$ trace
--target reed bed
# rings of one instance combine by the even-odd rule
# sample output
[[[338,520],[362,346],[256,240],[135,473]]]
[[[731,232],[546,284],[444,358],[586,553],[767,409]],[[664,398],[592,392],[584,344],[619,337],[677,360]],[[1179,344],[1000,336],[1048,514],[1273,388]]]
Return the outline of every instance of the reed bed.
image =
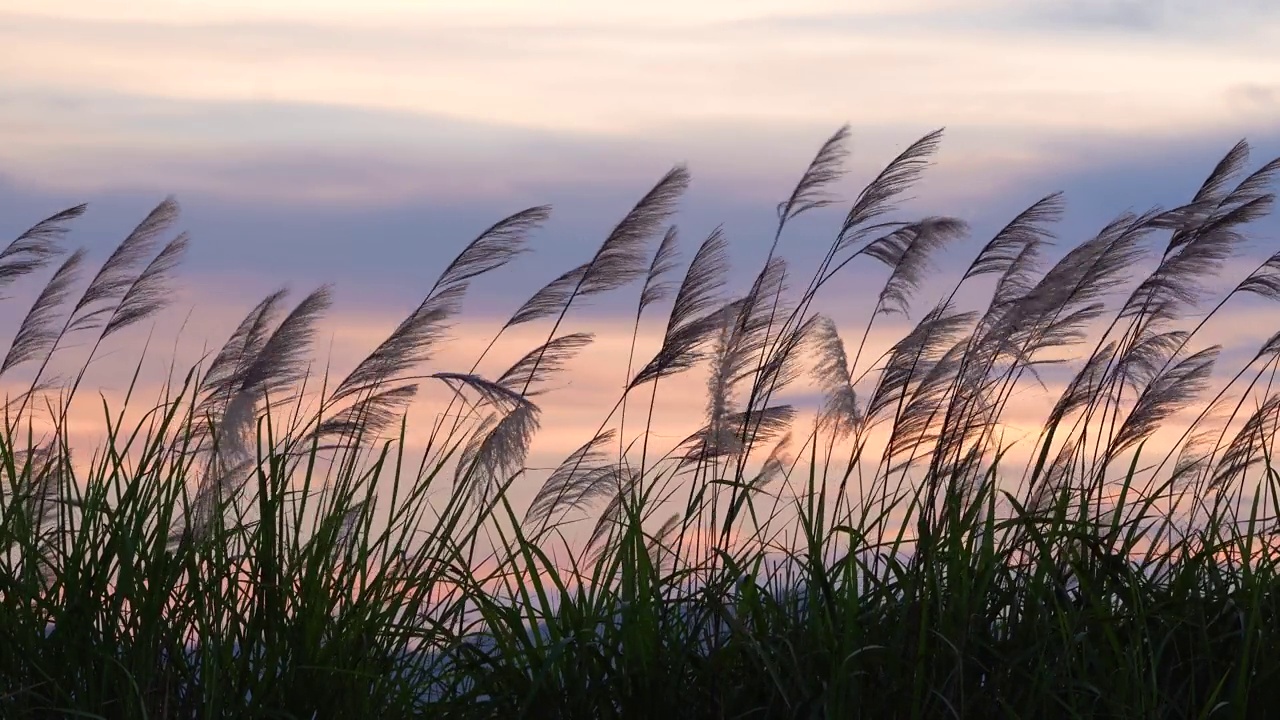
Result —
[[[721,230],[688,243],[672,224],[690,173],[676,166],[647,192],[585,261],[550,281],[513,312],[471,367],[440,367],[437,349],[462,323],[467,290],[518,263],[551,210],[536,206],[506,217],[463,246],[413,310],[344,377],[314,372],[316,326],[333,302],[327,286],[293,300],[284,289],[261,300],[218,349],[168,383],[157,401],[88,399],[81,382],[99,353],[164,310],[186,244],[175,200],[164,200],[96,268],[65,240],[83,205],[42,220],[0,252],[0,286],[43,275],[0,366],[8,393],[0,450],[0,716],[13,717],[206,718],[228,717],[1167,718],[1267,717],[1280,692],[1274,443],[1280,403],[1280,331],[1255,348],[1222,348],[1204,339],[1237,311],[1280,301],[1280,252],[1253,258],[1252,227],[1270,211],[1279,161],[1251,167],[1244,141],[1229,150],[1194,194],[1171,207],[1122,213],[1082,240],[1055,237],[1065,200],[1053,193],[1030,205],[990,238],[975,238],[962,218],[906,215],[901,202],[933,160],[941,131],[913,142],[850,201],[837,199],[849,130],[828,138],[778,209],[771,248],[750,281],[735,289],[728,268],[734,245]],[[634,303],[633,339],[655,317],[663,329],[655,354],[635,342],[596,432],[549,473],[529,469],[529,450],[557,377],[593,339],[573,310],[603,294]],[[706,376],[702,425],[676,444],[662,438],[654,410],[675,377]],[[835,226],[808,269],[791,263],[796,218],[824,213]],[[98,404],[104,443],[73,455],[67,417],[74,399]],[[409,411],[427,385],[447,388],[424,447],[408,447]],[[1012,410],[1028,390],[1047,396],[1039,431],[1010,439]],[[533,327],[546,339],[510,358],[496,358],[498,340]],[[972,246],[972,258],[952,280],[940,281],[939,253]],[[866,323],[840,328],[827,309],[860,312]],[[886,350],[868,339],[886,325],[902,331]],[[71,346],[80,352],[79,370],[55,372]]]

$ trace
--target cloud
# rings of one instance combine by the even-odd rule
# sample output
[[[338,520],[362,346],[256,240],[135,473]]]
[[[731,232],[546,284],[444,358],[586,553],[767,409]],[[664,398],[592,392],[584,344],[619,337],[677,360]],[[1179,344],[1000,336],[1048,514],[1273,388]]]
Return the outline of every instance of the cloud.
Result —
[[[1259,108],[1273,112],[1280,108],[1280,84],[1259,84],[1248,83],[1232,86],[1228,91],[1228,96],[1232,102],[1237,103],[1248,110],[1255,110]]]
[[[293,19],[304,17],[321,24],[367,23],[378,20],[455,22],[490,26],[579,24],[583,22],[620,22],[642,20],[654,23],[683,24],[765,17],[782,12],[822,15],[849,8],[839,0],[707,0],[692,6],[679,0],[654,0],[650,2],[601,6],[589,0],[546,0],[533,6],[520,0],[468,0],[464,2],[419,3],[414,0],[372,0],[356,5],[340,0],[230,0],[216,4],[162,0],[117,0],[109,8],[84,0],[48,0],[35,9],[5,0],[0,10],[12,5],[34,15],[65,20],[122,20],[186,24]],[[867,16],[915,14],[957,7],[1002,7],[1010,0],[863,0],[854,11]]]
[[[1266,25],[1278,15],[1275,5],[1267,0],[1248,0],[1212,5],[1194,0],[1075,0],[1061,1],[1026,4],[1021,13],[1015,11],[1012,15],[1035,20],[1040,24],[1055,24],[1059,27],[1110,30],[1188,39],[1221,40],[1230,37],[1253,39],[1267,36]]]
[[[565,15],[532,28],[518,14],[495,21],[394,22],[394,16],[346,25],[276,13],[269,19],[177,24],[155,21],[51,18],[10,13],[2,35],[10,51],[28,59],[22,71],[0,72],[0,83],[12,94],[40,89],[81,90],[92,88],[127,95],[224,102],[264,101],[329,104],[429,114],[527,128],[633,136],[696,121],[757,121],[783,126],[848,118],[861,125],[886,126],[932,116],[954,124],[995,130],[1014,127],[1060,132],[1138,132],[1171,127],[1214,127],[1242,121],[1261,123],[1274,116],[1259,111],[1248,118],[1229,107],[1223,95],[1231,84],[1271,82],[1278,60],[1238,45],[1148,40],[1141,37],[1067,37],[1034,28],[983,29],[983,25],[876,27],[875,12],[844,25],[787,22],[779,5],[763,5],[751,24],[725,4],[704,17],[673,14],[665,21],[629,22],[627,17]],[[791,14],[805,20],[824,6]]]

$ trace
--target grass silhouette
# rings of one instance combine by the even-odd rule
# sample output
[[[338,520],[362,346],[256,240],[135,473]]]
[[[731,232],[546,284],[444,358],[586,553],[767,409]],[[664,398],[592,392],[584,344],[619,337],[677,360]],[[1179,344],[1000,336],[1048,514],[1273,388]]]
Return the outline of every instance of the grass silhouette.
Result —
[[[1248,227],[1269,212],[1278,160],[1248,172],[1248,145],[1234,146],[1185,205],[1122,215],[1048,262],[1064,199],[1050,194],[1027,208],[981,246],[960,277],[883,353],[869,341],[875,323],[912,313],[938,253],[969,233],[956,217],[904,217],[897,203],[927,168],[942,132],[913,142],[857,195],[816,266],[797,283],[785,255],[794,219],[835,205],[849,129],[827,139],[779,210],[772,247],[748,287],[729,293],[730,240],[716,229],[682,262],[673,216],[690,174],[674,167],[624,216],[589,259],[548,282],[515,311],[468,370],[434,364],[472,283],[517,261],[551,210],[535,206],[496,223],[462,249],[410,314],[341,380],[311,373],[315,326],[331,304],[327,286],[290,305],[283,289],[260,301],[225,342],[127,425],[139,373],[120,407],[101,408],[106,441],[87,465],[73,463],[67,412],[98,349],[115,334],[162,312],[187,236],[164,240],[179,216],[176,202],[165,199],[84,282],[87,254],[62,247],[81,205],[41,221],[0,252],[0,286],[53,267],[0,363],[0,378],[25,388],[8,399],[0,448],[0,714],[6,717],[1265,717],[1277,698],[1277,475],[1271,459],[1279,407],[1280,331],[1227,376],[1215,372],[1222,348],[1203,343],[1204,328],[1228,320],[1231,302],[1280,300],[1280,252],[1215,292],[1213,282],[1246,247]],[[526,466],[550,383],[594,337],[562,329],[576,304],[601,293],[634,293],[636,308],[622,390],[593,435],[542,478]],[[670,378],[697,369],[708,376],[702,427],[674,446],[655,434],[654,405]],[[1021,465],[1003,431],[1015,395],[1040,384],[1061,390]],[[419,457],[407,456],[405,411],[426,382],[452,390]],[[546,325],[546,337],[498,374],[477,372],[502,335],[530,322]],[[852,346],[820,307],[833,298],[869,309]],[[54,378],[50,363],[74,339],[90,349],[78,373]],[[842,284],[852,266],[882,264],[888,275],[874,293]],[[667,312],[657,353],[637,357],[641,320]],[[788,391],[806,384],[823,396],[815,408],[786,402]],[[508,491],[519,483],[535,490],[528,506],[515,507]],[[1150,449],[1159,431],[1177,432],[1164,452]]]

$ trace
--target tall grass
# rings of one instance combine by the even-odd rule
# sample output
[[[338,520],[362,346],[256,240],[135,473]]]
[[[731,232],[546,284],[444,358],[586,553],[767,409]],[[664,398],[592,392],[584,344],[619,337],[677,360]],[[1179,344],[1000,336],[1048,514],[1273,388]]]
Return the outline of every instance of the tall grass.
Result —
[[[88,254],[62,245],[83,205],[43,220],[0,252],[0,285],[54,268],[20,323],[0,371],[9,391],[0,451],[0,713],[7,717],[1267,717],[1278,685],[1275,437],[1280,331],[1218,372],[1223,349],[1203,339],[1244,309],[1280,300],[1280,252],[1239,271],[1250,227],[1270,210],[1277,160],[1249,172],[1247,144],[1235,145],[1183,205],[1123,214],[1059,254],[1051,251],[1064,200],[1049,194],[1009,221],[947,285],[934,260],[969,233],[959,218],[907,216],[898,205],[930,163],[942,133],[915,141],[855,196],[812,268],[796,273],[786,259],[798,216],[835,210],[848,130],[827,139],[778,211],[773,243],[751,282],[729,293],[731,241],[717,229],[680,261],[681,238],[670,223],[690,176],[679,166],[660,179],[583,263],[554,278],[515,311],[470,368],[441,368],[435,360],[472,284],[518,260],[550,209],[535,206],[500,221],[466,245],[392,333],[341,378],[312,372],[312,340],[332,298],[324,286],[291,305],[282,289],[252,308],[220,349],[172,380],[154,403],[137,398],[142,362],[117,406],[98,399],[104,441],[87,462],[71,448],[68,411],[101,347],[162,311],[187,237],[165,241],[179,210],[163,201],[85,281]],[[571,327],[584,299],[628,292],[635,305],[630,356],[593,435],[549,473],[527,467],[551,380],[593,337]],[[683,442],[666,444],[654,408],[677,374],[706,375],[705,417]],[[450,388],[423,448],[409,448],[406,413],[424,382]],[[479,373],[512,329],[537,323],[546,337],[500,372]],[[1018,414],[1035,394],[1046,398],[1040,431],[1018,438]],[[640,327],[665,311],[658,351],[641,356]],[[866,318],[844,336],[823,307]],[[54,376],[71,347],[81,349],[79,370]],[[524,486],[533,500],[518,507],[511,488]],[[883,266],[877,290],[864,287],[875,265]]]

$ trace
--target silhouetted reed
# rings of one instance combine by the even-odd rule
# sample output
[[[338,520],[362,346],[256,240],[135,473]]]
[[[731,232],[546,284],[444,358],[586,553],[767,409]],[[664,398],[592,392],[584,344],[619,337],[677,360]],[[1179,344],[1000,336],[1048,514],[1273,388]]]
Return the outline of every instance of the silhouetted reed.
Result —
[[[101,345],[164,310],[186,235],[163,242],[179,215],[173,199],[162,201],[83,284],[90,255],[62,244],[82,205],[43,219],[0,252],[0,286],[54,267],[17,329],[0,369],[10,386],[0,450],[0,715],[16,716],[199,717],[557,716],[562,717],[1249,717],[1266,714],[1276,671],[1276,474],[1271,459],[1280,405],[1280,331],[1229,373],[1217,370],[1225,349],[1204,340],[1235,300],[1280,301],[1280,252],[1221,290],[1215,282],[1246,249],[1250,227],[1271,209],[1276,160],[1246,175],[1248,145],[1236,144],[1185,204],[1121,214],[1050,261],[1065,198],[1045,195],[980,243],[960,218],[905,215],[900,204],[933,159],[941,130],[912,143],[859,192],[808,272],[788,260],[791,221],[835,206],[850,131],[843,127],[824,143],[784,202],[766,258],[744,287],[731,292],[731,238],[716,228],[681,263],[682,236],[671,223],[690,174],[673,167],[621,220],[587,260],[550,280],[512,312],[470,367],[440,367],[440,345],[456,330],[469,288],[519,259],[551,210],[529,207],[484,230],[449,263],[415,308],[336,384],[313,368],[316,328],[334,301],[325,285],[290,306],[282,289],[253,307],[223,344],[165,390],[131,427],[123,421],[140,385],[136,371],[120,408],[102,407],[104,446],[72,454],[67,413]],[[607,293],[635,293],[628,357],[596,431],[549,471],[533,471],[528,460],[553,384],[595,337],[571,326],[582,300]],[[705,373],[705,414],[673,443],[657,412],[662,390],[689,372]],[[408,447],[405,417],[427,383],[448,389],[424,447]],[[512,328],[542,322],[547,334],[498,373],[480,372]],[[972,243],[977,254],[940,285],[939,257]],[[70,376],[54,375],[73,338],[88,352]],[[652,356],[642,355],[642,326],[665,310]],[[1016,414],[1039,413],[1041,426],[1018,437]],[[517,508],[511,488],[528,487],[532,501]]]

